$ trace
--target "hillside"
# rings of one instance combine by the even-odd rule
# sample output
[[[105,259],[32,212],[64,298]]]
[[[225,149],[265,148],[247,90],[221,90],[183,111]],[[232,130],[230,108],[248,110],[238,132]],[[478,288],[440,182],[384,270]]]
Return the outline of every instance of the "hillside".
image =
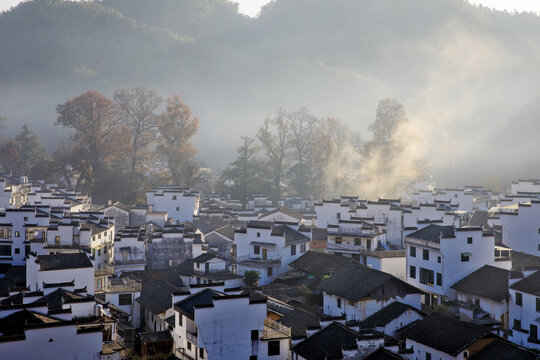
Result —
[[[0,112],[10,117],[10,125],[26,122],[39,130],[49,150],[54,148],[59,135],[53,127],[55,105],[91,87],[109,96],[116,88],[145,84],[165,95],[178,91],[201,119],[201,132],[197,141],[201,159],[208,165],[221,168],[232,159],[240,135],[253,134],[263,117],[281,107],[292,109],[307,105],[316,115],[339,117],[361,132],[372,119],[377,100],[394,96],[405,104],[409,117],[425,140],[424,148],[429,157],[433,172],[459,182],[474,181],[477,164],[489,160],[485,153],[468,168],[456,168],[455,158],[466,158],[494,140],[486,135],[491,127],[507,123],[530,101],[540,94],[538,82],[531,80],[540,78],[540,17],[528,14],[514,15],[473,6],[462,0],[335,0],[277,0],[264,7],[259,18],[251,19],[238,14],[236,5],[224,0],[106,0],[83,3],[54,0],[33,0],[0,15],[0,46],[3,56],[0,66]]]

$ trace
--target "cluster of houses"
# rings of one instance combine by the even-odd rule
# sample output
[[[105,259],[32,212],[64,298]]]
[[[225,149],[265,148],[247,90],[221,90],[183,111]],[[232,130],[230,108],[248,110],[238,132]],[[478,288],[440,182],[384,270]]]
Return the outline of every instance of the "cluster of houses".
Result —
[[[146,204],[127,205],[115,201],[99,206],[78,192],[23,177],[0,175],[0,355],[1,359],[124,359],[136,354],[144,359],[162,355],[172,359],[280,359],[312,360],[325,359],[540,359],[540,180],[517,180],[504,195],[474,185],[458,189],[441,189],[431,186],[416,190],[407,202],[400,199],[364,199],[348,196],[320,201],[290,197],[274,204],[266,195],[255,194],[243,202],[175,186],[161,186],[146,192]]]

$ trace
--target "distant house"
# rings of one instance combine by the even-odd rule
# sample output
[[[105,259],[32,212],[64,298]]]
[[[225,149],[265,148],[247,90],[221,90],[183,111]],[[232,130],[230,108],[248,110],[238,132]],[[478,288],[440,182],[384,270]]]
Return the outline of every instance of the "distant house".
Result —
[[[412,306],[396,301],[386,306],[380,310],[374,313],[358,323],[358,329],[373,329],[390,336],[395,337],[396,335],[396,331],[414,322],[415,321],[423,319],[425,315],[420,311]]]
[[[389,274],[360,265],[354,264],[339,270],[328,279],[320,283],[319,288],[323,293],[323,313],[334,316],[345,314],[348,320],[364,320],[389,304],[398,301],[410,305],[419,310],[421,306],[422,291]]]
[[[517,281],[513,281],[509,287],[510,298],[509,301],[509,326],[511,330],[511,335],[509,339],[516,344],[530,348],[540,350],[540,334],[538,330],[540,326],[540,317],[537,316],[540,311],[540,271],[529,270],[524,272],[524,278]]]
[[[281,207],[270,211],[266,211],[261,214],[258,219],[260,221],[268,221],[272,222],[279,221],[277,222],[297,223],[298,225],[304,222],[302,215],[290,209],[283,207]]]
[[[105,206],[100,209],[104,214],[104,215],[113,219],[114,221],[116,232],[126,227],[130,226],[130,207],[120,202],[112,203],[110,200],[109,203]]]
[[[209,249],[213,250],[221,257],[227,260],[228,264],[232,261],[231,257],[237,255],[234,253],[236,250],[234,244],[234,238],[235,228],[229,224],[224,226],[206,233],[204,237],[205,241],[208,245]]]
[[[146,193],[147,205],[152,206],[152,211],[166,212],[168,213],[168,217],[177,223],[188,221],[193,222],[193,216],[198,214],[200,198],[198,193],[192,192],[188,189],[172,186],[162,186],[151,190]]]
[[[147,250],[146,245],[147,237],[147,233],[145,229],[141,227],[130,227],[118,232],[114,240],[112,258],[110,264],[114,268],[114,272],[118,274],[127,271],[145,270],[147,260]]]

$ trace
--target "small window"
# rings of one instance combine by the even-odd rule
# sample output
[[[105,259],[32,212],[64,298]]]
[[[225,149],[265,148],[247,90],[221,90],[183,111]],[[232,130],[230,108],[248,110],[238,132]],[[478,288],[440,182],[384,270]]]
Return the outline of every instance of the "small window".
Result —
[[[15,235],[16,237],[20,237],[20,232],[19,231],[15,231]]]
[[[255,245],[254,248],[254,254],[260,254],[260,246]]]
[[[187,344],[187,348],[190,352],[191,351],[192,345],[188,340]]]
[[[14,250],[15,254],[20,254],[20,248],[15,248]]]
[[[280,341],[269,341],[268,344],[268,356],[273,356],[280,355]]]
[[[366,246],[368,250],[371,250],[371,239],[368,239],[366,242]]]
[[[178,318],[179,320],[179,326],[182,327],[183,325],[183,315],[181,314],[180,313]]]
[[[257,355],[253,355],[251,356],[250,356],[249,360],[257,360]]]
[[[410,278],[416,279],[416,267],[414,266],[410,266],[410,272],[409,270],[410,276]]]
[[[411,245],[409,249],[411,250],[409,252],[411,257],[416,257],[416,247],[412,246]]]
[[[423,249],[423,260],[429,260],[429,250],[425,249]]]
[[[342,244],[342,240],[338,240],[338,238],[335,239],[335,244],[339,244],[337,245]]]
[[[260,232],[257,232],[257,237],[260,237]]]
[[[442,260],[440,255],[439,257],[438,255],[437,259],[438,263],[441,263],[441,259]]]
[[[203,348],[199,348],[199,356],[200,358],[204,358],[204,350]]]
[[[540,312],[540,298],[536,298],[536,311],[539,312]]]
[[[59,236],[55,236],[55,243],[56,245],[60,245],[61,239],[61,237]]]
[[[98,249],[98,257],[101,256],[101,249]]]
[[[520,330],[521,328],[521,320],[515,319],[514,318],[513,325],[513,329]]]
[[[96,290],[101,291],[102,289],[102,282],[103,282],[101,278],[99,278],[98,280],[97,278]]]
[[[254,341],[258,341],[259,339],[259,330],[251,330],[251,340]]]
[[[300,246],[300,252],[302,253],[306,252],[306,244],[304,243],[303,242]]]
[[[132,303],[132,294],[128,294],[130,293],[126,294],[119,294],[119,304],[120,306],[125,305],[131,305]]]
[[[296,245],[291,245],[291,256],[297,255],[296,254]]]
[[[178,207],[176,207],[176,211],[179,211],[181,209]]]
[[[516,292],[515,295],[515,304],[519,306],[522,306],[522,293],[518,292]]]
[[[24,217],[24,221],[28,221],[28,217]]]
[[[436,279],[437,283],[435,283],[439,286],[442,286],[442,275],[441,273],[437,273],[436,275]]]
[[[342,302],[340,298],[338,298],[337,301],[337,307],[340,308],[341,308],[342,304]]]
[[[467,240],[467,244],[472,244],[473,242],[473,238],[472,237],[468,237]]]
[[[267,276],[272,276],[273,274],[273,268],[271,267],[270,266],[267,270]]]
[[[469,257],[468,253],[461,253],[461,262],[469,262]]]
[[[530,324],[530,332],[529,336],[534,339],[538,339],[538,327],[536,325],[532,324]]]
[[[172,200],[177,200],[177,195],[173,195],[172,198]]]
[[[425,359],[427,360],[431,360],[432,358],[431,353],[427,352],[426,353]]]
[[[361,246],[361,239],[359,238],[355,238],[354,241],[354,245],[357,246]]]

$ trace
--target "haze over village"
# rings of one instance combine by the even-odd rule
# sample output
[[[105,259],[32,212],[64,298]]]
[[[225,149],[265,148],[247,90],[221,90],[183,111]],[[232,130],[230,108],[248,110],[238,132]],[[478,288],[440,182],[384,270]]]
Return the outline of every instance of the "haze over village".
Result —
[[[0,270],[0,359],[309,360],[452,360],[540,360],[540,179],[538,134],[540,129],[540,6],[527,1],[405,0],[242,0],[98,0],[78,1],[52,0],[0,1]]]

